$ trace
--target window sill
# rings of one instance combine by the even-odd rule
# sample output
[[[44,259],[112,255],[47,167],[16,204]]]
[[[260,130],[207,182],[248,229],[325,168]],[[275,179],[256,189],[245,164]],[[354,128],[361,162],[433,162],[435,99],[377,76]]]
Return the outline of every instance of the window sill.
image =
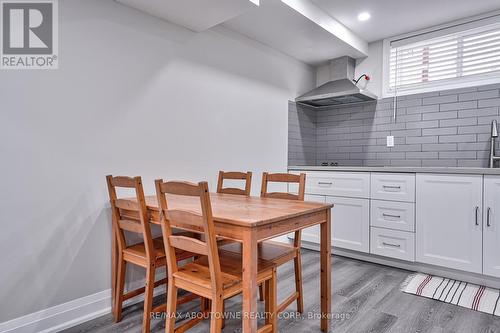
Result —
[[[408,90],[398,91],[396,96],[404,96],[424,93],[433,92],[438,92],[456,89],[469,88],[478,87],[487,85],[500,83],[500,77],[493,77],[495,78],[490,78],[478,80],[474,80],[462,82],[454,83],[448,83],[440,85],[434,85],[430,87],[425,87]],[[395,97],[395,92],[385,91],[382,94],[382,98],[388,98]]]

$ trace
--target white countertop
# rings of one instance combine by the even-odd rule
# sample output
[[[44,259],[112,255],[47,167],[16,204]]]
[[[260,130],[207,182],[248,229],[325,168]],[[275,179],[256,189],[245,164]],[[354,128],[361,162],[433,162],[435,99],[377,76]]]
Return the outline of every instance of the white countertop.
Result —
[[[288,170],[307,171],[336,171],[359,172],[383,172],[406,173],[432,173],[455,174],[472,174],[495,175],[500,175],[500,168],[491,168],[469,167],[389,167],[391,166],[385,167],[376,166],[372,167],[368,166],[288,166]]]

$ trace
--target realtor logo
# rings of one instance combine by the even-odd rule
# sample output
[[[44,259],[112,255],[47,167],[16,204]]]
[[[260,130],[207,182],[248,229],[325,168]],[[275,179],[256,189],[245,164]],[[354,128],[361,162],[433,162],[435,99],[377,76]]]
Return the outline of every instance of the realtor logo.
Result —
[[[1,69],[58,69],[58,47],[57,0],[33,0],[29,1],[15,0],[0,0],[0,7],[1,29],[1,50],[0,55],[1,59],[0,66]]]

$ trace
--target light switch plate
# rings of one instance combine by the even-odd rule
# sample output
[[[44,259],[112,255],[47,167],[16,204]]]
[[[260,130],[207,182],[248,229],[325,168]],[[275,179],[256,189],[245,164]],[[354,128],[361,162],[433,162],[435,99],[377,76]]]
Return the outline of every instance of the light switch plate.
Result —
[[[394,147],[394,136],[387,136],[387,147]]]

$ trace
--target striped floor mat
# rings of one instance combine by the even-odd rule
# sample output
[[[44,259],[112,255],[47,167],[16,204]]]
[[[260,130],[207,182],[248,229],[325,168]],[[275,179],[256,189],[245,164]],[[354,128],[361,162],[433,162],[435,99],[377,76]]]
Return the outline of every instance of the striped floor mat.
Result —
[[[459,281],[425,274],[418,273],[410,275],[402,287],[403,292],[433,299],[456,305],[478,311],[500,316],[500,290]]]

